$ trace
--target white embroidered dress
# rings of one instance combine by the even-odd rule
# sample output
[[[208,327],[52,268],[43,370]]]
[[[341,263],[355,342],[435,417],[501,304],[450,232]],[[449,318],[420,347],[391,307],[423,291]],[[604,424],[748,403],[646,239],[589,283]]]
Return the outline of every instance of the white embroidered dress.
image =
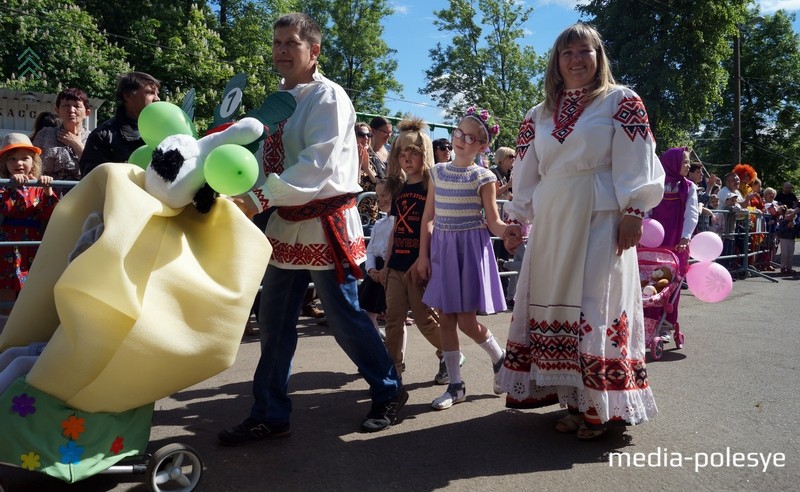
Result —
[[[643,318],[636,252],[633,248],[616,257],[618,226],[625,213],[642,217],[645,211],[660,203],[664,186],[664,172],[655,152],[655,145],[644,106],[638,96],[630,89],[615,86],[604,96],[583,107],[584,90],[565,93],[557,117],[544,115],[541,103],[526,114],[517,141],[513,200],[505,208],[513,217],[533,224],[521,270],[504,365],[497,377],[507,395],[507,406],[519,408],[537,407],[556,403],[578,407],[583,412],[595,408],[602,422],[619,419],[636,424],[658,413],[646,374]]]
[[[260,166],[266,176],[259,179],[260,187],[254,191],[260,197],[260,207],[267,201],[269,206],[301,206],[318,199],[324,199],[346,194],[359,194],[362,190],[358,183],[360,171],[354,129],[355,113],[351,102],[344,89],[316,72],[312,82],[299,85],[289,91],[295,98],[297,106],[292,116],[281,125],[275,138],[262,142],[257,155]],[[273,212],[266,227],[266,234],[274,248],[270,264],[281,268],[323,270],[334,268],[333,256],[319,218],[294,222],[288,221]],[[358,210],[355,206],[344,210],[350,256],[359,264],[365,260],[366,252],[363,230]]]

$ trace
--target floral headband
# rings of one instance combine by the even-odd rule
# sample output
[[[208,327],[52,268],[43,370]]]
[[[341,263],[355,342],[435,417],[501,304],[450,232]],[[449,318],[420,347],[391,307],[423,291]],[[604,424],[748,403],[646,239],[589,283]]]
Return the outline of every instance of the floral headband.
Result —
[[[475,106],[470,106],[466,111],[465,117],[469,116],[474,118],[481,122],[487,135],[487,139],[489,143],[500,133],[500,126],[495,122],[495,118],[485,109],[476,108]]]

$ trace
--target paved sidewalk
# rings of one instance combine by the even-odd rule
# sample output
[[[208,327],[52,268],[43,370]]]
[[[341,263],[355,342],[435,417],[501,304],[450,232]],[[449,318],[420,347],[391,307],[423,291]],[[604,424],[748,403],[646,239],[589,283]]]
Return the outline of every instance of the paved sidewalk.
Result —
[[[431,383],[438,366],[433,350],[413,326],[409,330],[407,373],[403,376],[410,394],[402,423],[377,434],[359,434],[359,423],[370,407],[366,386],[325,327],[301,318],[299,345],[290,387],[294,403],[292,438],[228,448],[217,445],[215,434],[225,426],[237,423],[247,415],[251,403],[250,382],[260,349],[256,337],[244,338],[236,364],[224,373],[157,403],[151,439],[152,450],[175,441],[196,447],[206,466],[198,491],[324,490],[358,491],[501,490],[607,489],[673,490],[796,490],[800,476],[800,411],[800,368],[798,328],[800,276],[780,276],[777,285],[758,277],[736,282],[731,296],[719,304],[702,304],[684,290],[680,318],[687,344],[681,351],[669,344],[662,359],[647,366],[660,413],[654,421],[625,430],[613,430],[599,442],[580,442],[572,435],[558,434],[552,427],[562,412],[555,406],[533,411],[510,410],[492,392],[492,371],[488,355],[462,336],[467,363],[462,369],[468,392],[467,401],[442,412],[433,411],[428,404],[445,389]],[[41,475],[0,467],[0,473],[12,482],[12,491],[144,491],[143,476],[99,475],[70,487]],[[481,317],[501,341],[506,339],[510,313]],[[609,466],[609,452],[629,453],[631,466]],[[757,453],[738,460],[736,453]]]

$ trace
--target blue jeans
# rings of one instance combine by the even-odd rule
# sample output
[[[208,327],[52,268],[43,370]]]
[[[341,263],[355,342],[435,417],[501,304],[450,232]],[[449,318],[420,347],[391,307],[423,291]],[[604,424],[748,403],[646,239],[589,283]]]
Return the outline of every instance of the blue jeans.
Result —
[[[385,402],[397,396],[401,386],[392,361],[371,321],[358,304],[357,281],[350,271],[346,269],[346,283],[338,284],[334,270],[297,270],[283,269],[270,265],[265,274],[258,317],[260,328],[262,353],[254,375],[253,390],[255,401],[251,411],[251,418],[272,423],[289,423],[293,403],[288,395],[288,385],[293,357],[297,346],[297,332],[296,327],[309,279],[313,282],[335,340],[354,363],[370,387],[373,402]]]

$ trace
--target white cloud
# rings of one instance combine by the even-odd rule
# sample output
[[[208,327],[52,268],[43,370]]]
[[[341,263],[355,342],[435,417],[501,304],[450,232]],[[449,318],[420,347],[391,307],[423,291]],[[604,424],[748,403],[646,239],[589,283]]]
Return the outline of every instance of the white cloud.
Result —
[[[761,0],[758,2],[762,12],[767,13],[772,13],[778,10],[795,11],[800,9],[800,0]]]
[[[394,11],[395,14],[403,15],[407,15],[409,13],[410,9],[411,8],[407,5],[401,4],[393,4],[395,5],[391,5],[391,7]]]

